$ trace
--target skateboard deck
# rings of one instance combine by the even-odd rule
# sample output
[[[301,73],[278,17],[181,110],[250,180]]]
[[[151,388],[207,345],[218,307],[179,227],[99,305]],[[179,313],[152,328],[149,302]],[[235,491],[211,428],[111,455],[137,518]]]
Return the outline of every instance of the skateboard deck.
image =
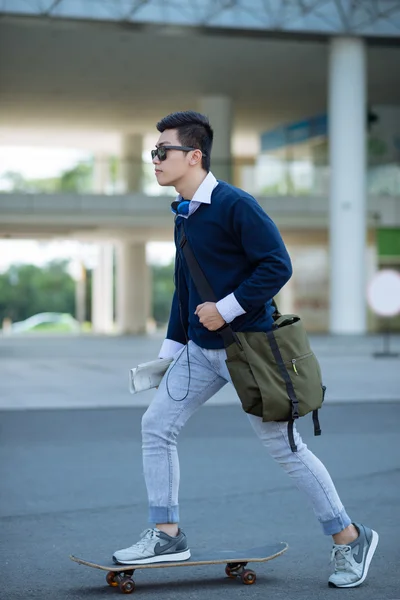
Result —
[[[97,562],[89,561],[70,555],[71,560],[82,565],[101,570],[107,571],[106,581],[110,586],[118,587],[122,593],[133,593],[135,589],[135,583],[133,579],[133,574],[136,570],[173,567],[184,567],[221,564],[225,564],[225,574],[231,578],[240,578],[242,582],[247,585],[255,584],[256,578],[256,572],[246,568],[247,563],[266,562],[282,555],[288,548],[287,543],[280,543],[256,547],[248,549],[231,549],[212,551],[192,552],[192,556],[185,561],[177,562],[165,562],[150,564],[134,564],[130,565],[114,564],[110,561]]]

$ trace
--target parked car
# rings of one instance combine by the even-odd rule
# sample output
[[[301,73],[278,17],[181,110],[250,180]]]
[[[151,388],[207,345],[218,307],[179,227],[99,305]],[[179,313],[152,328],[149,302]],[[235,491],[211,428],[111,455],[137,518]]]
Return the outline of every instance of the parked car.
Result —
[[[80,325],[78,321],[69,314],[47,312],[49,313],[39,313],[19,322],[12,323],[8,333],[14,334],[41,331],[61,332],[80,332]]]

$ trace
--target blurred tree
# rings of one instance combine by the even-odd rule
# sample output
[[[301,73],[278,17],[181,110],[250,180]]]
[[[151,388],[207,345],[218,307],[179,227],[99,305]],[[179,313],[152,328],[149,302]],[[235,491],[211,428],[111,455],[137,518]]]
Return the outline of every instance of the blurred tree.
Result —
[[[59,181],[59,188],[57,191],[65,192],[86,193],[91,191],[92,185],[93,163],[80,163],[71,169],[64,172]]]
[[[6,317],[11,318],[12,322],[23,320],[35,314],[42,312],[53,312],[68,313],[74,316],[75,312],[75,282],[67,271],[68,261],[53,261],[44,267],[26,264],[22,265],[13,265],[4,273],[0,275],[0,324]]]
[[[85,315],[88,322],[92,322],[92,290],[93,270],[91,269],[86,269],[86,283],[85,304],[86,302],[85,311]]]
[[[68,272],[68,260],[59,261],[53,261],[43,267],[27,264],[13,265],[4,273],[0,275],[0,327],[4,318],[9,318],[14,322],[23,320],[35,314],[43,312],[53,312],[68,313],[75,317],[75,282]],[[174,288],[173,276],[174,263],[164,266],[155,265],[151,267],[153,283],[152,290],[152,314],[157,324],[162,325],[168,322]],[[86,273],[86,318],[91,321],[91,293],[92,271],[88,269]]]
[[[23,176],[18,172],[14,171],[8,171],[3,174],[2,179],[6,183],[7,189],[17,192],[27,192],[26,185],[27,183]]]
[[[87,193],[91,191],[92,187],[92,182],[93,166],[92,162],[83,162],[70,169],[63,172],[60,177],[33,179],[26,179],[20,172],[10,171],[3,174],[2,179],[6,184],[6,189],[12,192],[33,193],[56,193],[60,192]]]
[[[117,193],[118,189],[118,184],[120,169],[119,158],[116,156],[111,156],[109,160],[109,176],[111,187],[113,193]]]
[[[153,281],[152,292],[152,313],[157,325],[163,325],[168,322],[174,290],[174,283],[173,279],[174,271],[174,263],[172,262],[167,266],[152,265],[152,277]]]

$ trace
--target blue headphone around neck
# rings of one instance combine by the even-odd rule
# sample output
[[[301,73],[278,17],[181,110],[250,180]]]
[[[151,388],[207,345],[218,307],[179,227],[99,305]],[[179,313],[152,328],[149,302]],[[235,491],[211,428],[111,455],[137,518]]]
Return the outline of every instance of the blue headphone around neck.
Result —
[[[190,201],[182,199],[179,201],[173,201],[171,204],[171,208],[172,212],[176,215],[183,215],[187,216],[189,213],[189,209]]]

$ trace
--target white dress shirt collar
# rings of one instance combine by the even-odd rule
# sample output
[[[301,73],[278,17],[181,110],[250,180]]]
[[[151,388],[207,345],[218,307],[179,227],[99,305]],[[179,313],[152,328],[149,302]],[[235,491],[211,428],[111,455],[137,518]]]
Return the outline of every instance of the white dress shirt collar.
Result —
[[[214,175],[210,171],[206,177],[200,185],[196,191],[191,201],[192,202],[211,204],[211,196],[213,191],[218,184],[218,182]],[[177,198],[178,201],[183,198],[179,195]]]

